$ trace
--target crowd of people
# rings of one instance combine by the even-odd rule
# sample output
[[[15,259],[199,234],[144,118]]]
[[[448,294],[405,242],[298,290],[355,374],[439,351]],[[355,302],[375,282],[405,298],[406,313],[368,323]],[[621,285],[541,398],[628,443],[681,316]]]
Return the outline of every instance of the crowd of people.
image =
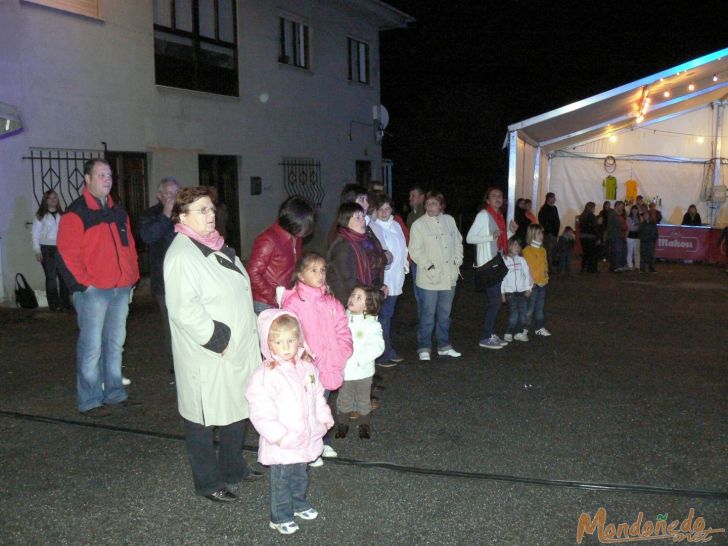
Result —
[[[248,418],[259,434],[259,462],[270,467],[270,528],[287,535],[299,530],[295,519],[312,520],[319,514],[307,499],[308,466],[321,466],[324,458],[336,457],[335,441],[345,439],[354,425],[361,440],[372,438],[372,411],[379,407],[377,367],[393,367],[404,361],[392,337],[392,318],[409,274],[417,310],[417,358],[424,363],[433,359],[433,348],[439,358],[460,358],[450,339],[451,310],[464,259],[463,238],[441,192],[411,188],[407,218],[396,213],[393,201],[378,182],[367,188],[351,183],[343,188],[325,254],[303,250],[303,239],[313,232],[315,219],[313,206],[299,196],[288,197],[280,206],[276,220],[255,239],[246,267],[217,229],[215,195],[210,187],[183,187],[173,178],[164,178],[159,185],[157,203],[140,218],[141,239],[149,246],[152,291],[163,318],[165,350],[173,364],[179,411],[184,423],[186,449],[196,494],[222,504],[237,500],[229,485],[263,478],[261,472],[251,468],[242,456]],[[111,198],[111,168],[104,159],[92,159],[84,167],[85,188],[64,214],[54,192],[46,192],[33,229],[34,248],[46,272],[48,297],[53,309],[74,306],[80,331],[77,346],[77,409],[87,417],[104,418],[116,408],[141,404],[128,396],[120,369],[131,289],[139,279],[136,248],[127,213]],[[502,190],[491,187],[464,240],[475,247],[475,271],[498,270],[480,283],[487,302],[479,347],[499,350],[515,342],[529,342],[529,333],[546,338],[551,335],[545,324],[546,293],[551,274],[568,271],[577,237],[583,251],[582,272],[595,272],[605,248],[613,271],[635,267],[654,269],[657,214],[636,204],[627,216],[620,201],[594,215],[595,203],[587,202],[576,229],[561,229],[555,194],[549,193],[537,216],[530,212],[530,200],[518,200],[514,220],[507,224]],[[502,338],[496,333],[496,319],[503,303],[509,306],[508,326]]]

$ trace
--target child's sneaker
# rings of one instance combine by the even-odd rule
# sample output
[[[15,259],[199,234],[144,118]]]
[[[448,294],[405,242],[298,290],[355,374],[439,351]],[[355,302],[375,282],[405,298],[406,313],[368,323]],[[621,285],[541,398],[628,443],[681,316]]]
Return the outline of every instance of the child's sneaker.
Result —
[[[419,359],[421,361],[429,361],[431,360],[430,353],[427,351],[422,351],[418,353]]]
[[[536,335],[546,337],[551,336],[551,333],[545,328],[543,327],[535,331],[535,333]]]
[[[490,338],[484,339],[479,342],[479,346],[484,348],[491,349],[502,349],[503,345],[497,335],[492,335]]]
[[[310,467],[319,467],[323,465],[324,463],[321,457],[318,457],[316,460],[310,463],[309,464]]]
[[[513,336],[515,340],[523,342],[528,342],[529,340],[527,333],[523,332],[519,332],[521,333],[518,333]]]
[[[492,337],[496,339],[495,340],[503,346],[505,346],[509,344],[510,343],[506,340],[502,339],[498,336],[495,334],[493,334]]]
[[[324,445],[322,455],[322,457],[329,458],[334,458],[338,456],[338,453],[329,445]]]
[[[513,340],[513,335],[509,333],[506,333],[504,336],[503,340],[507,342],[512,342]]]
[[[291,522],[286,522],[278,524],[271,522],[269,523],[269,527],[274,530],[276,530],[280,533],[286,535],[292,534],[299,530],[299,526],[293,521],[289,521]]]
[[[300,512],[294,512],[294,516],[299,517],[304,520],[312,520],[317,518],[318,514],[317,510],[312,507],[308,509]]]

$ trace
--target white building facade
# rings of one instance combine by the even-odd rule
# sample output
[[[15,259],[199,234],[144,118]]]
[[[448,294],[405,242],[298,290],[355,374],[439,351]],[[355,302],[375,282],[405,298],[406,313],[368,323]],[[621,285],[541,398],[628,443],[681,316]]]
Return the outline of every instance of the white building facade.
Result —
[[[406,26],[411,17],[377,0],[74,0],[6,0],[0,4],[0,101],[15,108],[23,128],[0,136],[0,279],[0,299],[12,299],[14,273],[23,272],[35,288],[43,287],[43,274],[32,252],[30,224],[44,190],[55,189],[68,206],[83,188],[83,160],[105,155],[117,175],[113,192],[131,214],[134,225],[140,211],[154,203],[159,179],[173,175],[183,186],[216,185],[228,210],[228,239],[244,259],[248,255],[254,237],[274,220],[278,205],[291,194],[305,195],[317,207],[318,219],[312,246],[321,248],[336,211],[340,188],[346,183],[378,178],[390,168],[382,158],[373,109],[380,99],[379,31]]]

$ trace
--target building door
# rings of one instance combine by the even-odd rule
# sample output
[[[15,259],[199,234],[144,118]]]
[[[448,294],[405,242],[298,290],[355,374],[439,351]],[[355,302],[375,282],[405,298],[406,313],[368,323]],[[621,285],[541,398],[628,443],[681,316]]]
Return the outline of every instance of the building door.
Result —
[[[205,155],[200,155],[198,160],[199,176],[199,184],[205,186],[212,186],[216,188],[218,193],[218,199],[216,206],[218,210],[217,217],[218,230],[225,239],[226,243],[240,256],[242,252],[240,237],[240,218],[238,206],[239,200],[238,191],[237,156]]]
[[[372,167],[371,165],[371,161],[356,161],[356,180],[358,184],[368,189],[368,185],[371,180],[371,171]]]
[[[105,157],[111,166],[113,178],[113,184],[111,192],[112,199],[126,210],[130,218],[132,233],[135,239],[139,256],[139,264],[140,272],[143,276],[149,273],[149,265],[148,250],[140,237],[139,220],[143,212],[147,207],[148,188],[147,183],[147,159],[146,154],[133,152],[106,152]]]

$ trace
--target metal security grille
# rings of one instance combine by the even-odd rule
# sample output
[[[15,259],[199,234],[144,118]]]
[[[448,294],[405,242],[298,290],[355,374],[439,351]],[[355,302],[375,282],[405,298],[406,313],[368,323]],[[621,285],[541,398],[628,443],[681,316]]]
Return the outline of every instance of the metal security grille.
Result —
[[[283,167],[283,181],[285,190],[289,196],[297,195],[306,198],[315,208],[321,208],[325,194],[321,179],[321,166],[320,162],[312,159],[298,159],[290,158],[284,159],[281,164]]]
[[[39,204],[45,191],[53,190],[58,194],[64,208],[81,195],[84,185],[83,166],[86,161],[93,158],[104,157],[104,150],[43,149],[30,148],[30,155],[22,158],[30,161],[32,180],[33,193],[36,203]]]

